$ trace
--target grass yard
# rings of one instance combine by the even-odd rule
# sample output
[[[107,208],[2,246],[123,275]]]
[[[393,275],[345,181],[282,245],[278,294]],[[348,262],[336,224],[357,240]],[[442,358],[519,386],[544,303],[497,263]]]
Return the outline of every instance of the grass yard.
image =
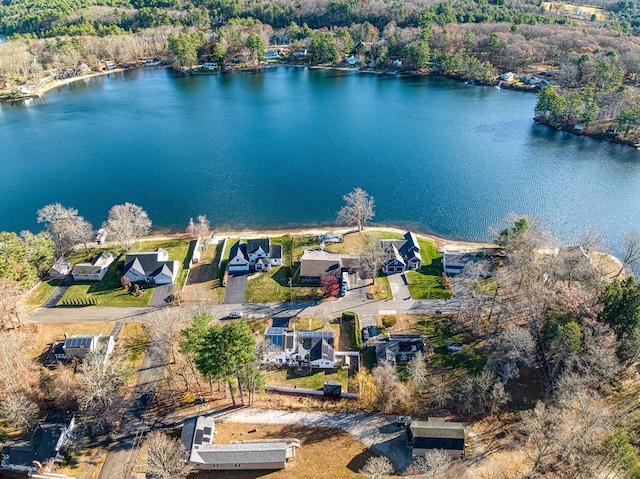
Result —
[[[389,300],[393,299],[390,287],[389,282],[388,276],[384,275],[380,275],[375,278],[375,283],[372,288],[373,294],[375,300]]]
[[[447,382],[453,383],[458,378],[466,374],[481,372],[487,358],[481,342],[468,334],[457,332],[438,326],[438,316],[419,316],[399,315],[395,326],[385,331],[390,334],[407,333],[416,333],[423,334],[433,347],[434,354],[429,363],[434,373],[441,373],[447,378]],[[464,345],[464,349],[458,353],[447,353],[445,345],[446,341],[461,341]]]
[[[127,369],[132,372],[125,377],[125,386],[131,386],[135,385],[137,373],[141,366],[151,337],[149,329],[142,323],[126,323],[122,330],[116,348],[124,348],[127,352],[127,356],[126,361]]]
[[[406,275],[408,282],[408,286],[412,299],[447,299],[451,298],[451,292],[443,285],[441,277],[438,275],[426,274],[420,271],[407,271]]]
[[[228,443],[243,440],[273,438],[298,438],[303,445],[297,450],[296,457],[288,462],[285,469],[274,471],[252,471],[248,470],[218,471],[201,471],[188,476],[193,479],[254,479],[258,478],[291,479],[297,478],[314,479],[324,479],[328,477],[328,470],[332,479],[351,479],[362,476],[357,472],[364,466],[367,459],[372,455],[364,445],[342,430],[329,428],[319,428],[297,425],[255,424],[216,422],[216,443]],[[327,466],[330,461],[330,470]]]
[[[130,294],[121,287],[120,279],[125,255],[114,249],[95,248],[90,250],[88,254],[83,251],[71,255],[70,260],[74,263],[85,261],[93,254],[102,251],[110,251],[116,254],[116,259],[101,282],[74,282],[63,296],[59,304],[92,304],[100,306],[135,307],[144,307],[148,305],[153,293],[153,288],[145,289],[145,293],[137,297]],[[190,238],[172,238],[174,239],[139,241],[130,252],[153,251],[160,247],[168,251],[170,259],[180,262],[181,268],[176,279],[176,289],[180,288],[185,279],[189,260],[189,253],[195,243]]]
[[[55,280],[44,281],[40,282],[29,295],[26,301],[27,305],[32,307],[36,307],[42,305],[51,295],[55,290],[59,284],[61,280],[59,279],[53,279]]]
[[[74,334],[100,333],[104,336],[110,335],[115,323],[111,321],[107,322],[89,322],[81,323],[77,322],[71,323],[49,323],[45,324],[39,323],[33,323],[28,325],[30,336],[34,338],[34,357],[39,357],[43,352],[48,351],[48,346],[53,344],[56,341],[64,340],[64,334],[66,332],[70,336]]]
[[[323,388],[324,382],[329,381],[340,381],[343,386],[343,391],[347,391],[348,385],[348,370],[322,370],[314,369],[310,371],[305,367],[301,372],[294,367],[289,367],[285,368],[279,369],[264,372],[265,384],[289,387],[296,387],[315,390],[319,390]]]
[[[591,16],[595,14],[597,20],[604,21],[608,19],[608,14],[606,10],[593,6],[580,5],[568,3],[554,2],[542,2],[542,6],[544,10],[560,14],[568,15],[570,14],[572,18],[576,19],[580,18],[576,14],[579,10],[587,13],[586,17],[582,17],[583,20],[590,20]]]

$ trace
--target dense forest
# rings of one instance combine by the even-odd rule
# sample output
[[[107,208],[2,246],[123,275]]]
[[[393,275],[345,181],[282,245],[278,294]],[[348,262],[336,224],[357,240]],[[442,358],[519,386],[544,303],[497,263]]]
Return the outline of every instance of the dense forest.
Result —
[[[104,69],[106,59],[120,66],[130,66],[144,59],[159,58],[184,71],[207,62],[213,69],[254,68],[264,62],[265,48],[273,45],[279,61],[346,67],[347,54],[351,59],[348,65],[382,71],[427,72],[485,84],[496,84],[504,72],[516,72],[515,80],[503,86],[534,90],[550,83],[559,99],[551,110],[543,104],[535,111],[537,121],[583,134],[594,134],[634,144],[639,143],[640,14],[637,0],[595,0],[589,6],[527,0],[488,0],[391,2],[380,0],[325,0],[292,2],[288,0],[4,0],[0,9],[0,34],[7,35],[7,42],[0,45],[0,75],[5,83],[0,95],[8,99],[19,97],[20,85],[28,85],[22,92],[37,92],[45,82]]]

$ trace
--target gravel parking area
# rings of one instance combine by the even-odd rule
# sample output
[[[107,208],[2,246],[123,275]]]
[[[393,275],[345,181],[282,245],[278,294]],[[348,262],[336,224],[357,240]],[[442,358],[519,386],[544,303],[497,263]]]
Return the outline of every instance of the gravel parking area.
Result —
[[[315,427],[339,428],[347,432],[372,450],[375,454],[385,456],[393,463],[397,473],[404,471],[411,463],[411,450],[406,445],[406,437],[403,429],[396,425],[394,421],[395,417],[378,414],[335,414],[319,412],[304,412],[273,410],[249,409],[236,410],[214,413],[215,419],[220,421],[261,424],[298,424]]]

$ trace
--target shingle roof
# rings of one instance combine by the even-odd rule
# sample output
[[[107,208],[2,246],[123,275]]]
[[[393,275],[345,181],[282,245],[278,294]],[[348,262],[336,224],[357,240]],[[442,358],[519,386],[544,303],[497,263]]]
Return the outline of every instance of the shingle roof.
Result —
[[[265,253],[269,253],[270,249],[270,239],[266,238],[262,239],[253,239],[247,240],[247,253],[255,253],[260,247]]]
[[[350,269],[359,267],[360,259],[359,255],[338,254],[315,250],[306,250],[303,254],[300,260],[300,276],[305,277],[320,277],[329,275],[338,276],[342,268]]]
[[[269,253],[269,257],[278,259],[282,258],[282,246],[280,245],[271,245]]]
[[[131,253],[126,255],[125,260],[125,264],[123,274],[126,274],[130,269],[134,269],[147,276],[152,277],[162,273],[172,276],[174,275],[174,270],[180,265],[175,261],[161,261],[157,258],[162,255],[163,250],[166,254],[166,251],[159,248],[154,252]]]
[[[425,421],[413,421],[409,427],[412,438],[413,447],[422,449],[464,450],[465,431],[462,423],[456,422],[447,422],[442,418],[429,418]]]
[[[412,232],[409,231],[404,234],[403,239],[387,239],[381,240],[381,247],[384,249],[389,251],[393,259],[397,260],[406,265],[406,262],[416,259],[421,262],[422,260],[420,253],[420,247],[416,235]]]
[[[209,464],[251,464],[274,463],[286,463],[287,442],[263,442],[261,443],[215,444],[204,446],[192,454],[191,461],[198,462]]]
[[[232,259],[238,256],[242,257],[248,264],[247,245],[244,241],[240,240],[235,243],[232,247],[230,251],[229,259]]]

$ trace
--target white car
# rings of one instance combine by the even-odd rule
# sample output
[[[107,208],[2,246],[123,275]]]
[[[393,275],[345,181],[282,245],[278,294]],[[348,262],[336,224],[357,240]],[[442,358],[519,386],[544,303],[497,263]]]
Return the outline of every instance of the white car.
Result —
[[[243,313],[240,311],[233,311],[229,313],[229,318],[232,319],[236,319],[243,318]]]

